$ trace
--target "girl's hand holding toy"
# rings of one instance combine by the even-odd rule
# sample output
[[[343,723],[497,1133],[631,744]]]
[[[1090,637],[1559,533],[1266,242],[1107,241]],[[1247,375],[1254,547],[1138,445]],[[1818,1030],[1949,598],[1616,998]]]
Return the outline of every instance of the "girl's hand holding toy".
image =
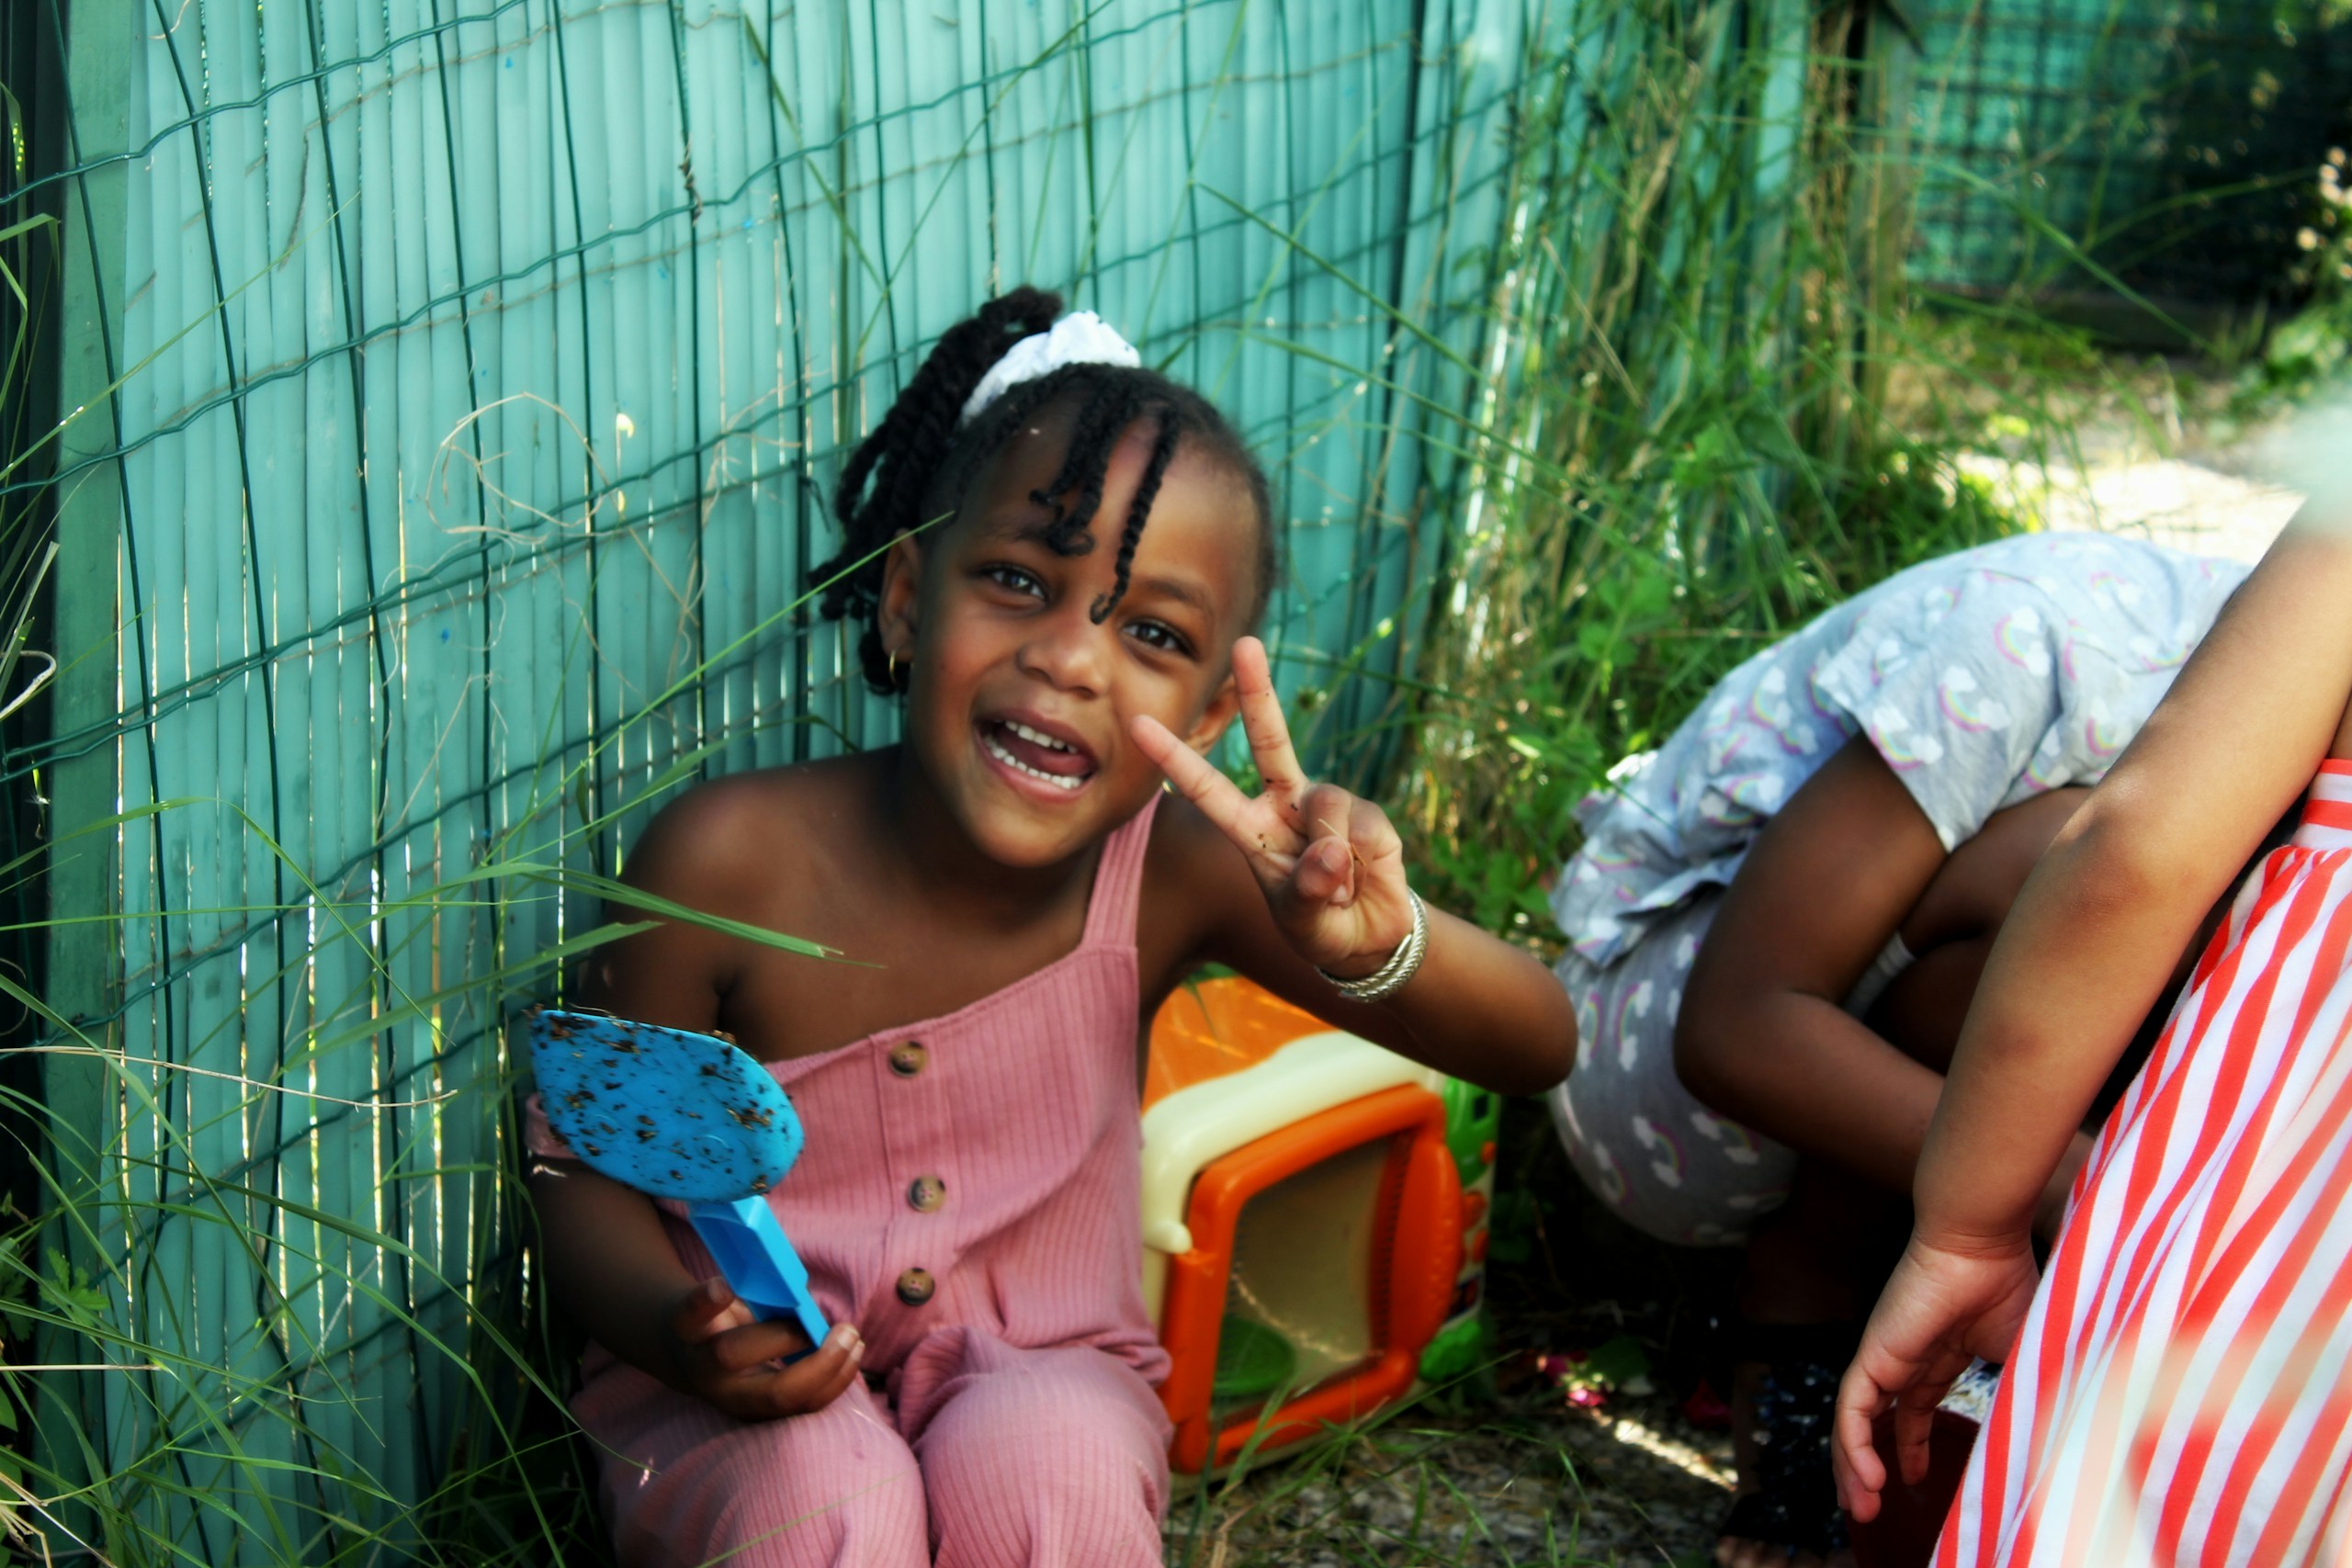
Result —
[[[1159,721],[1147,716],[1135,720],[1134,739],[1183,795],[1239,849],[1263,891],[1276,923],[1295,950],[1353,999],[1371,1002],[1401,988],[1418,964],[1427,922],[1406,882],[1401,840],[1380,807],[1331,784],[1309,782],[1295,755],[1261,641],[1253,637],[1238,639],[1231,656],[1240,716],[1264,790],[1252,799]]]
[[[669,1386],[745,1422],[812,1413],[830,1405],[852,1385],[859,1371],[865,1345],[854,1325],[839,1321],[815,1350],[791,1314],[762,1319],[718,1277],[695,1283],[685,1273],[656,1208],[645,1195],[573,1160],[540,1160],[532,1176],[532,1190],[548,1227],[571,1243],[555,1253],[549,1267],[569,1269],[594,1287],[568,1294],[566,1307],[583,1330],[621,1359]]]
[[[835,1324],[822,1346],[808,1355],[808,1341],[787,1316],[759,1320],[719,1277],[712,1277],[680,1296],[665,1318],[668,1382],[739,1420],[751,1421],[811,1413],[833,1403],[857,1376],[865,1347],[855,1328],[846,1322]]]

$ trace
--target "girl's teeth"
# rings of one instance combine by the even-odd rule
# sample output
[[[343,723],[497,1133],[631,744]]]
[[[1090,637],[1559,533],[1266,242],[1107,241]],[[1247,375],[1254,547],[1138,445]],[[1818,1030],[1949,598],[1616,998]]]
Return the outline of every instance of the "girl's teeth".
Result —
[[[983,742],[991,756],[1001,762],[1029,776],[1045,781],[1068,792],[1076,790],[1084,781],[1083,776],[1067,776],[1049,773],[1028,765],[1012,754],[991,737],[983,735]]]
[[[1059,751],[1069,751],[1074,749],[1054,738],[1015,721],[1004,721],[1005,727],[1017,736],[1032,743]]]

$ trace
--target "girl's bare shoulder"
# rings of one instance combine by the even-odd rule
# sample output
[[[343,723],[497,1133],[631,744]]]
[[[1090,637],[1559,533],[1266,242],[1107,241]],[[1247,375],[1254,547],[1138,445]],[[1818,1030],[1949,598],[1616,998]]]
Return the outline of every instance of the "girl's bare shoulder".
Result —
[[[1154,818],[1147,853],[1137,932],[1139,968],[1148,991],[1154,976],[1182,978],[1231,927],[1261,916],[1265,903],[1245,860],[1223,832],[1189,801],[1172,793],[1162,799]]]
[[[628,882],[671,897],[690,891],[702,896],[684,900],[702,908],[770,902],[780,886],[836,873],[859,842],[879,776],[871,753],[736,773],[693,786],[660,808],[630,852],[623,872]]]
[[[1146,859],[1146,884],[1148,894],[1196,897],[1229,884],[1235,872],[1247,878],[1249,868],[1219,829],[1193,803],[1172,792],[1163,796],[1154,816]]]

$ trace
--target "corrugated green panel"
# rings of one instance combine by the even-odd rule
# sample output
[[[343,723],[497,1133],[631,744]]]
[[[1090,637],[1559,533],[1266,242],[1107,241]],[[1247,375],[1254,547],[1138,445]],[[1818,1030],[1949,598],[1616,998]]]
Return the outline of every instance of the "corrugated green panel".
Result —
[[[1391,739],[1396,693],[1377,682],[1343,682],[1337,671],[1360,664],[1376,672],[1406,671],[1422,591],[1460,520],[1430,512],[1429,495],[1446,492],[1457,453],[1492,419],[1464,367],[1480,360],[1488,340],[1475,325],[1492,306],[1496,268],[1487,255],[1515,220],[1514,202],[1497,179],[1510,149],[1496,124],[1498,105],[1521,86],[1533,6],[1452,5],[1429,8],[1424,37],[1400,56],[1379,17],[1365,43],[1380,66],[1336,84],[1359,113],[1336,118],[1379,131],[1333,152],[1334,167],[1355,162],[1350,183],[1362,195],[1337,209],[1315,208],[1306,247],[1333,265],[1314,269],[1345,333],[1334,333],[1317,351],[1363,372],[1299,365],[1321,420],[1306,450],[1319,454],[1307,491],[1293,488],[1293,581],[1307,610],[1290,628],[1314,659],[1307,676],[1339,699],[1306,720],[1306,733],[1361,765],[1373,764]],[[1348,515],[1350,498],[1359,497],[1368,523],[1358,527]]]
[[[1533,51],[1575,40],[1579,71],[1632,68],[1622,7],[1495,0],[1329,6],[1118,0],[1086,10],[1004,0],[775,8],[700,0],[395,0],[371,6],[193,0],[126,17],[92,3],[74,45],[129,59],[121,105],[75,104],[76,115],[128,114],[124,216],[101,240],[126,289],[69,308],[104,310],[122,372],[125,599],[115,794],[185,803],[120,837],[121,997],[111,1019],[155,1105],[117,1088],[104,1119],[135,1203],[107,1216],[119,1318],[162,1370],[103,1379],[110,1499],[153,1535],[123,1560],[319,1562],[368,1529],[404,1545],[453,1441],[490,1439],[456,1357],[482,1349],[468,1302],[496,1311],[515,1280],[503,1021],[555,982],[537,956],[597,917],[557,892],[560,869],[612,870],[673,773],[772,764],[888,739],[893,711],[864,692],[844,634],[791,608],[833,543],[826,496],[844,447],[872,427],[938,334],[996,289],[1025,279],[1058,287],[1227,405],[1272,468],[1285,514],[1286,578],[1274,617],[1285,683],[1331,694],[1304,722],[1323,756],[1359,770],[1377,756],[1391,694],[1374,676],[1407,669],[1431,566],[1453,546],[1455,453],[1492,415],[1476,385],[1514,350],[1488,342],[1499,237],[1525,217],[1506,131]],[[1785,143],[1757,152],[1737,132],[1754,106],[1728,103],[1691,145],[1723,160],[1724,203],[1666,243],[1757,243],[1730,216],[1747,185],[1784,178]],[[1577,122],[1575,178],[1609,179],[1609,127]]]
[[[57,735],[76,738],[50,758],[45,778],[52,801],[48,891],[54,903],[93,919],[46,931],[48,995],[62,1046],[119,1049],[127,1059],[118,1075],[98,1056],[67,1054],[45,1062],[41,1080],[52,1170],[61,1195],[40,1240],[75,1270],[118,1297],[126,1287],[112,1267],[117,1225],[82,1225],[73,1207],[103,1215],[105,1201],[153,1201],[152,1161],[130,1163],[153,1146],[152,1134],[117,1131],[119,1108],[130,1090],[155,1094],[153,1071],[127,1058],[153,1058],[156,1043],[142,1020],[119,1014],[127,971],[152,967],[158,958],[153,930],[117,935],[108,919],[146,898],[124,883],[153,853],[152,828],[143,819],[129,822],[119,839],[104,826],[119,806],[136,810],[146,802],[146,747],[136,730],[111,744],[125,681],[120,670],[143,671],[143,649],[121,618],[123,566],[119,535],[131,507],[118,468],[104,457],[114,446],[112,421],[83,418],[59,433],[58,468],[85,472],[88,480],[57,496],[56,628],[61,646],[86,649],[88,659],[62,664],[51,704]],[[116,373],[115,327],[129,293],[121,248],[86,243],[90,233],[127,234],[139,209],[128,166],[130,69],[122,51],[76,54],[68,63],[68,94],[94,101],[74,125],[80,155],[103,162],[64,191],[63,288],[85,309],[61,313],[59,407],[103,406]],[[32,1457],[68,1491],[112,1459],[112,1412],[138,1374],[51,1372],[33,1408]],[[59,1324],[37,1330],[34,1355],[53,1367],[91,1361],[87,1337]],[[130,0],[90,0],[90,23],[121,31],[135,24]],[[58,1508],[60,1530],[90,1531],[96,1510],[66,1502]]]

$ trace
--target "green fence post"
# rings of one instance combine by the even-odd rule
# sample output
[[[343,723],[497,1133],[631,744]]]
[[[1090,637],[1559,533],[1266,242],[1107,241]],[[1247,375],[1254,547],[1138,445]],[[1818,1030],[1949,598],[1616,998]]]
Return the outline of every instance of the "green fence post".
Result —
[[[1874,12],[1866,19],[1865,61],[1854,134],[1875,141],[1861,166],[1867,171],[1861,198],[1853,204],[1854,252],[1863,271],[1865,316],[1855,340],[1860,356],[1849,378],[1864,410],[1883,407],[1892,357],[1887,351],[1888,325],[1904,299],[1905,267],[1912,235],[1916,176],[1911,121],[1922,50],[1921,37],[1907,26],[1890,26]]]
[[[51,19],[65,44],[67,157],[85,171],[66,186],[59,410],[65,420],[56,460],[60,473],[83,472],[61,485],[56,513],[55,649],[62,667],[52,694],[55,733],[107,735],[117,721],[118,562],[122,495],[112,407],[114,317],[124,294],[120,251],[130,162],[100,162],[128,154],[130,48],[136,26],[130,0],[51,0]],[[118,913],[119,871],[115,835],[96,826],[115,813],[119,791],[117,746],[110,740],[59,759],[41,779],[51,805],[48,1004],[61,1019],[83,1021],[93,1043],[111,1043],[119,979],[114,926],[104,918]],[[86,1055],[50,1055],[43,1075],[50,1161],[59,1200],[44,1242],[90,1280],[106,1282],[109,1265],[86,1202],[107,1182],[106,1066]],[[106,1372],[51,1372],[58,1394],[37,1402],[36,1460],[55,1483],[95,1482],[85,1459],[105,1450]],[[97,1359],[98,1343],[66,1329],[42,1335],[42,1362],[74,1367]],[[84,1505],[60,1518],[66,1528],[86,1534],[95,1512]]]

